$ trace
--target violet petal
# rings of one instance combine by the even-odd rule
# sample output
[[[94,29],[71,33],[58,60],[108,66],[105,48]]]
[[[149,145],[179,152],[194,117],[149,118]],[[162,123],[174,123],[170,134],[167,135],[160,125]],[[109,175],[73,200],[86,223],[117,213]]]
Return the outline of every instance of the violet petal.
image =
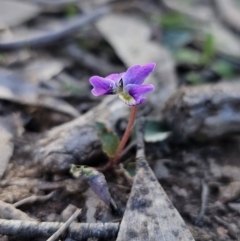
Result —
[[[129,94],[131,96],[135,99],[136,103],[135,105],[137,105],[145,102],[146,100],[147,99],[142,96],[153,91],[154,90],[154,86],[150,84],[144,85],[136,85],[130,84],[125,87],[125,92],[126,90]]]
[[[114,82],[118,82],[122,77],[125,73],[124,71],[123,73],[116,74],[118,73],[111,74],[105,77],[107,79],[113,80]]]
[[[153,72],[156,65],[155,63],[150,63],[142,66],[138,65],[133,66],[127,70],[124,76],[123,77],[124,86],[128,85],[129,84],[135,84],[139,85],[143,83],[144,81],[148,76],[151,72]]]
[[[103,95],[112,94],[114,91],[115,85],[114,81],[109,79],[103,78],[99,76],[94,76],[89,79],[90,83],[93,87],[92,91],[91,91],[94,96],[99,96]]]

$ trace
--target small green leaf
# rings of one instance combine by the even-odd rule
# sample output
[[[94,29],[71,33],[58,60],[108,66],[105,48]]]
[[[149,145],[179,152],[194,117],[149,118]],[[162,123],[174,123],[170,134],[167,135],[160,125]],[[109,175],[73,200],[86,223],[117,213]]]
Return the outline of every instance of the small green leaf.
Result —
[[[181,48],[173,55],[175,59],[178,64],[189,64],[200,65],[201,63],[201,53],[195,50],[194,50],[187,48]]]
[[[165,140],[166,138],[170,136],[170,132],[163,123],[160,122],[155,120],[147,120],[146,124],[145,125],[144,134],[144,138],[146,142],[157,142]]]
[[[72,177],[78,178],[81,174],[81,168],[78,168],[76,165],[72,164],[71,166],[70,173],[74,176]]]
[[[4,63],[4,61],[5,57],[3,53],[1,53],[0,56],[0,63]]]
[[[196,72],[189,72],[186,76],[186,80],[193,85],[198,85],[203,84],[204,81],[203,80],[200,75]]]
[[[219,61],[216,61],[212,64],[211,69],[212,70],[216,73],[220,75],[223,78],[229,78],[234,77],[235,73],[233,66],[229,63],[225,61],[221,60],[217,60]]]
[[[113,157],[114,156],[119,144],[119,139],[116,133],[113,131],[107,128],[103,123],[97,122],[96,123],[96,129],[97,127],[99,137],[102,143],[103,150],[109,157]]]
[[[204,65],[208,64],[211,61],[215,54],[216,49],[215,44],[215,40],[213,35],[211,34],[207,34],[204,41],[203,48],[202,58],[201,60]]]
[[[125,169],[126,169],[126,170],[132,178],[133,177],[136,175],[136,162],[131,162],[129,163],[128,164]]]
[[[78,11],[78,8],[74,5],[70,4],[66,6],[65,10],[65,14],[67,17],[71,17],[77,15]]]
[[[177,13],[171,13],[163,16],[160,21],[160,25],[165,28],[169,28],[173,29],[177,28],[184,27],[187,25],[187,19],[184,15]]]
[[[71,92],[71,94],[79,95],[80,94],[83,92],[80,88],[67,84],[64,84],[63,86],[67,91]]]

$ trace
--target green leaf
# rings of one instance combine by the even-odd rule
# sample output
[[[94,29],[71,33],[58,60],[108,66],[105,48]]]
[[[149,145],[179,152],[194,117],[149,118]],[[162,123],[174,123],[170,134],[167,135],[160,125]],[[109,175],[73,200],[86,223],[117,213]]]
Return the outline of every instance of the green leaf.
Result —
[[[186,48],[180,48],[173,56],[174,58],[178,64],[189,64],[200,65],[201,63],[201,53],[195,50],[190,49]]]
[[[235,73],[234,68],[231,64],[227,62],[222,60],[217,60],[219,61],[215,61],[210,68],[216,73],[220,75],[223,78],[229,78],[234,77]]]
[[[186,76],[186,80],[193,85],[198,85],[203,84],[204,81],[203,80],[200,75],[196,72],[189,72]]]
[[[215,44],[215,40],[213,35],[211,34],[207,34],[204,41],[203,48],[202,58],[201,60],[204,65],[208,64],[211,61],[215,54],[216,49]]]
[[[65,10],[65,14],[67,17],[71,17],[77,15],[78,13],[78,8],[74,5],[70,4],[66,6]]]
[[[133,177],[136,175],[136,162],[131,162],[129,163],[128,164],[125,169],[126,169],[126,170],[132,178]]]
[[[1,53],[0,56],[0,63],[4,62],[4,54]]]
[[[146,125],[145,123],[144,136],[144,140],[147,142],[157,142],[162,141],[166,139],[170,136],[171,133],[170,132],[163,123],[160,122],[155,120],[147,120]]]
[[[177,28],[184,27],[187,25],[187,18],[181,14],[177,13],[171,13],[163,16],[160,21],[160,25],[164,28],[169,28],[173,29]]]
[[[78,95],[82,94],[83,91],[79,88],[69,84],[63,84],[63,87],[72,94]]]
[[[72,177],[78,178],[81,174],[81,168],[78,168],[76,165],[72,164],[71,166],[70,173],[74,176]]]
[[[102,143],[103,150],[109,157],[113,157],[114,156],[119,144],[119,139],[116,133],[113,131],[109,129],[105,126],[105,124],[98,122],[96,122],[96,129],[97,127],[99,137]]]

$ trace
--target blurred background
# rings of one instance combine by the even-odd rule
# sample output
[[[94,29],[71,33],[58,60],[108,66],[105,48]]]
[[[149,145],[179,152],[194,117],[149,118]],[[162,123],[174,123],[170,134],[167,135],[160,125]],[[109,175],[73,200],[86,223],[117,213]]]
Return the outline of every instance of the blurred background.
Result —
[[[11,112],[11,108],[4,108],[3,105],[13,103],[22,104],[29,110],[23,109],[27,119],[30,110],[31,114],[27,128],[40,129],[37,113],[41,110],[28,108],[38,105],[66,114],[64,121],[70,116],[74,117],[89,110],[94,104],[95,99],[88,95],[90,88],[88,81],[91,74],[105,76],[110,73],[121,72],[127,67],[139,63],[156,62],[159,70],[156,74],[161,90],[156,89],[161,97],[152,97],[153,102],[159,101],[163,103],[174,91],[177,87],[185,85],[199,85],[209,83],[216,83],[224,79],[232,80],[237,78],[239,73],[239,65],[240,47],[238,34],[240,29],[239,2],[231,0],[227,3],[223,0],[200,1],[194,0],[169,1],[165,0],[138,1],[70,0],[0,0],[0,75],[0,99],[10,101],[1,103],[0,113]],[[54,125],[64,120],[56,117]],[[41,92],[42,98],[37,97]],[[33,119],[32,113],[37,114]],[[163,74],[164,69],[169,72]],[[35,121],[34,126],[30,124]]]

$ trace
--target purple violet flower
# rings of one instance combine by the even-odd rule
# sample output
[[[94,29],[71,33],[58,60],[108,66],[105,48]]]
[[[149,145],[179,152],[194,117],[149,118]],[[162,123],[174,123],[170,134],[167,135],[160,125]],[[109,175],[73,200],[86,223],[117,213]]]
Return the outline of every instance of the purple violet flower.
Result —
[[[153,72],[156,65],[155,63],[150,63],[142,66],[140,65],[136,65],[131,67],[125,72],[117,74],[110,74],[104,78],[99,76],[94,76],[90,78],[90,84],[93,86],[92,93],[94,96],[98,96],[114,94],[118,94],[119,98],[123,100],[127,105],[132,106],[138,105],[144,103],[146,100],[146,98],[142,96],[154,90],[154,86],[150,84],[143,84],[144,80],[149,76],[149,74]]]

